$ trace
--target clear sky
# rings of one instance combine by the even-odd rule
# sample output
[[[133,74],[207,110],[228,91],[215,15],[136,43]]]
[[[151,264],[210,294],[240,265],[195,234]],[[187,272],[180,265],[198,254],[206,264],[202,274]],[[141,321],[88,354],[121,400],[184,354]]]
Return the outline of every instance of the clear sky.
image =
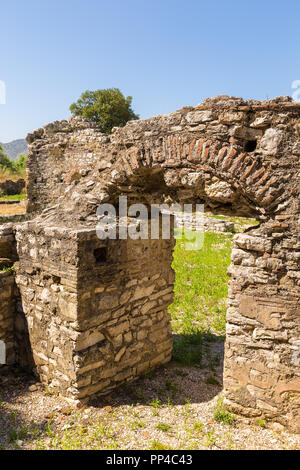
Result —
[[[265,99],[280,95],[292,94],[291,82],[300,78],[300,0],[64,0],[1,0],[1,46],[0,79],[7,84],[6,105],[0,104],[0,141],[4,142],[25,137],[27,133],[52,121],[66,118],[70,115],[69,106],[86,89],[94,90],[99,88],[118,87],[124,94],[133,96],[133,108],[143,118],[173,111],[187,105],[196,105],[205,98],[219,94],[228,94],[248,98]]]

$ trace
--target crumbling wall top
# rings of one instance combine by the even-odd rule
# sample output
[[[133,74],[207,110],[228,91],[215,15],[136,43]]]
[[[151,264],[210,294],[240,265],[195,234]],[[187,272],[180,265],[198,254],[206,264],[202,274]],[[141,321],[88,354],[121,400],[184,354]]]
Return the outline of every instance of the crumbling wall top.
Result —
[[[286,211],[295,213],[299,212],[299,187],[297,183],[299,175],[300,135],[300,104],[293,102],[290,97],[280,97],[261,102],[225,96],[210,98],[195,107],[185,107],[170,114],[162,115],[143,120],[129,121],[124,128],[114,128],[110,136],[101,133],[96,124],[78,117],[73,117],[66,121],[54,122],[30,134],[27,138],[29,145],[28,182],[29,210],[39,212],[46,210],[41,216],[50,221],[55,219],[69,225],[81,223],[94,223],[97,206],[103,202],[114,202],[119,194],[157,194],[157,200],[162,200],[167,194],[180,201],[201,199],[213,207],[231,204],[235,212],[246,215],[248,206],[252,212],[269,213]],[[150,186],[151,177],[156,181],[156,189]],[[218,190],[221,181],[224,188],[223,193]]]

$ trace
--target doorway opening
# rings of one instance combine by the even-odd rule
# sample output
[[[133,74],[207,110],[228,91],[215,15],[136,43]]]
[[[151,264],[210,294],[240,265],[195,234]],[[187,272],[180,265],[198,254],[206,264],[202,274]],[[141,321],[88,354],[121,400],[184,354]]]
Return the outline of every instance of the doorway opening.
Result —
[[[204,216],[208,219],[206,230],[203,234],[203,247],[199,250],[186,250],[186,236],[190,239],[192,234],[185,230],[183,238],[177,238],[173,256],[173,268],[175,272],[174,300],[169,309],[174,339],[173,360],[184,366],[190,366],[203,369],[205,381],[209,384],[222,386],[224,350],[226,332],[226,313],[228,306],[228,283],[230,279],[228,273],[228,268],[231,262],[231,256],[234,234],[242,232],[259,224],[255,219],[243,217],[234,217],[209,213]]]

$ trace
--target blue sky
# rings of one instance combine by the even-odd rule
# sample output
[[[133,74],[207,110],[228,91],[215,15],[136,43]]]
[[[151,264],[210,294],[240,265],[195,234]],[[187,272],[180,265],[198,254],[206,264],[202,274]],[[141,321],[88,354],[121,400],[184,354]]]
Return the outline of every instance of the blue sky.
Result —
[[[30,131],[54,120],[68,118],[70,105],[87,89],[118,87],[126,95],[133,95],[133,108],[143,118],[172,111],[187,105],[196,105],[205,98],[219,94],[227,94],[249,98],[264,99],[280,95],[292,94],[291,82],[300,78],[300,0],[294,0],[183,0],[12,0],[1,3],[1,47],[0,80],[5,81],[7,89],[6,104],[0,106],[0,141],[6,142],[16,138],[23,138]]]

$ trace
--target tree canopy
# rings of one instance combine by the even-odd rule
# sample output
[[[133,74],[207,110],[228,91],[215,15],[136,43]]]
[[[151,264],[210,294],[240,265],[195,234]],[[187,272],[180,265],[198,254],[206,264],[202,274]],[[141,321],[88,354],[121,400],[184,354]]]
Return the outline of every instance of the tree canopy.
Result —
[[[71,113],[76,116],[80,116],[95,121],[103,133],[110,133],[113,127],[117,126],[121,127],[131,120],[139,119],[139,115],[135,114],[131,106],[132,98],[131,96],[125,97],[118,88],[110,88],[93,91],[86,90],[77,101],[70,105],[70,109]]]
[[[0,146],[0,167],[4,169],[4,168],[6,169],[13,170],[13,164],[14,162],[5,154],[3,149],[1,145]]]
[[[12,172],[18,172],[21,170],[25,169],[26,165],[26,162],[28,157],[25,155],[20,154],[17,161],[14,161],[9,158],[4,152],[2,147],[0,144],[0,168],[4,170],[9,170]]]

